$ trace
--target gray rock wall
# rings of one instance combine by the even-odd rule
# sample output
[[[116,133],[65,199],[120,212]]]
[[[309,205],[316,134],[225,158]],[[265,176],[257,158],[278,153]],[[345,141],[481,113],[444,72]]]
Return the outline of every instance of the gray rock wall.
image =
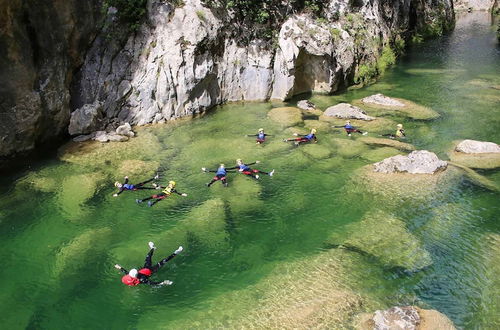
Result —
[[[74,69],[83,63],[84,53],[97,32],[100,6],[100,1],[96,0],[82,1],[72,0],[35,1],[4,0],[0,2],[0,161],[10,155],[33,149],[37,145],[67,131],[70,115],[70,98],[69,87]]]
[[[121,123],[128,122],[134,125],[161,122],[177,117],[190,116],[227,101],[250,100],[286,99],[296,94],[311,91],[330,93],[351,83],[361,65],[375,62],[382,50],[401,34],[408,35],[410,31],[441,22],[454,22],[452,0],[360,0],[358,7],[350,8],[348,0],[330,0],[322,21],[305,14],[291,15],[281,27],[273,44],[260,40],[253,40],[244,46],[229,37],[231,28],[220,19],[220,14],[203,7],[199,0],[185,0],[183,6],[175,9],[168,1],[148,0],[148,19],[137,32],[128,36],[126,29],[111,29],[109,24],[96,36],[99,23],[100,1],[55,0],[43,2],[13,0],[0,2],[2,31],[0,38],[0,107],[0,158],[30,149],[52,137],[67,133],[71,112],[86,105],[102,104],[102,116],[97,129],[112,130]],[[108,23],[112,22],[115,14],[108,13]]]

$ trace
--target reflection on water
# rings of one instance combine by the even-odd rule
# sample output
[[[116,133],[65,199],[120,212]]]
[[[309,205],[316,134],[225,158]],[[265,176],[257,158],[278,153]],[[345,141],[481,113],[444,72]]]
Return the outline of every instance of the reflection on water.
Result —
[[[349,327],[358,313],[399,304],[414,304],[444,312],[459,328],[500,328],[498,262],[500,235],[498,193],[475,186],[458,172],[450,172],[440,181],[429,181],[427,187],[409,186],[408,191],[388,185],[378,189],[363,177],[360,167],[401,151],[394,148],[368,145],[321,124],[318,145],[294,147],[280,141],[294,132],[266,118],[272,104],[228,104],[200,119],[138,129],[138,137],[129,144],[99,145],[38,164],[29,171],[0,179],[0,236],[3,243],[1,276],[5,279],[0,296],[0,307],[18,306],[3,317],[4,327],[60,329],[72,324],[84,328],[99,328],[318,327]],[[441,118],[426,122],[391,115],[393,122],[403,122],[408,136],[407,142],[445,157],[454,140],[468,138],[500,142],[499,119],[500,55],[487,13],[473,13],[460,18],[453,34],[412,48],[404,58],[375,85],[335,96],[314,96],[310,99],[323,109],[340,101],[351,101],[377,92],[410,100],[438,111]],[[151,239],[158,245],[154,257],[163,257],[182,244],[186,250],[157,275],[158,280],[171,279],[175,284],[167,288],[124,288],[113,265],[118,262],[128,268],[141,265]],[[172,196],[151,208],[136,204],[134,199],[148,196],[152,191],[125,192],[115,199],[112,183],[128,174],[134,183],[150,178],[160,166],[163,184],[172,178],[188,197]],[[230,167],[238,157],[248,162],[261,161],[255,168],[277,171],[256,181],[238,174],[230,174],[227,189],[217,183],[208,189],[204,184],[213,176],[201,172],[200,167],[215,168],[221,161]],[[246,136],[262,126],[273,136],[262,147]],[[487,171],[480,173],[500,185],[498,171]],[[305,126],[319,125],[314,116],[310,116]]]

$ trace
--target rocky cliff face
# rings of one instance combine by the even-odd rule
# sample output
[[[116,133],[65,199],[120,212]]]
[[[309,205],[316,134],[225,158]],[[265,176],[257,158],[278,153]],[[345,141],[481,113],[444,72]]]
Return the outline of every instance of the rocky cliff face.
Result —
[[[296,94],[312,91],[328,93],[376,74],[389,62],[394,60],[394,49],[402,44],[401,39],[413,32],[428,34],[448,28],[454,20],[452,0],[358,0],[326,0],[321,20],[304,13],[291,14],[280,28],[273,42],[257,39],[241,44],[227,31],[232,29],[223,18],[224,13],[203,7],[200,0],[185,0],[181,7],[175,7],[167,1],[153,0],[148,1],[147,20],[138,31],[130,35],[108,27],[97,36],[90,47],[86,47],[97,26],[98,1],[52,1],[35,10],[17,0],[2,5],[2,44],[7,46],[2,48],[2,109],[0,157],[31,148],[38,142],[67,131],[70,112],[87,105],[99,105],[99,111],[86,111],[98,115],[100,128],[112,128],[122,122],[141,125],[199,113],[226,101],[249,100],[286,99]],[[110,23],[116,13],[110,10],[107,18]],[[19,77],[7,83],[5,77]],[[88,49],[82,62],[83,49]],[[79,70],[73,75],[75,68],[80,66]]]
[[[96,0],[82,1],[72,0],[35,1],[3,0],[0,3],[0,161],[10,155],[33,149],[36,145],[59,135],[67,130],[70,116],[70,98],[69,87],[74,69],[83,63],[84,53],[96,33],[100,2]]]

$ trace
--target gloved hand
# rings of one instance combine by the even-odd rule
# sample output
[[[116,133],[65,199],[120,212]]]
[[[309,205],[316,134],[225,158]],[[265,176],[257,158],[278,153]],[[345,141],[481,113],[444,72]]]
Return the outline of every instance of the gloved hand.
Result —
[[[178,254],[183,251],[183,247],[181,246],[179,246],[177,250],[174,251],[175,254]]]
[[[258,160],[256,160],[257,165],[259,163],[261,162]]]
[[[183,193],[180,195],[186,197],[188,195],[185,193]]]
[[[173,282],[169,280],[166,280],[160,283],[162,285],[172,285],[173,283]]]
[[[117,197],[118,195],[116,192],[114,195],[113,193],[113,197]]]
[[[204,167],[201,168],[203,172],[206,172],[206,168]]]
[[[121,269],[122,268],[119,264],[115,264],[114,268],[115,267],[117,269]]]

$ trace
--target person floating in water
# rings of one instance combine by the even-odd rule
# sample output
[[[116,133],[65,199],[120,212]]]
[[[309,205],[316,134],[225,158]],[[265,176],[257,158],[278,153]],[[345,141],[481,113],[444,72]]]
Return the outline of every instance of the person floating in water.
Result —
[[[244,164],[241,159],[237,159],[236,161],[237,165],[235,167],[229,168],[226,170],[238,169],[238,171],[255,179],[259,179],[259,177],[258,173],[267,174],[265,175],[273,176],[274,172],[274,168],[273,170],[269,172],[265,172],[260,170],[250,168],[249,164],[250,165],[252,165],[260,163],[261,162],[257,160],[256,162],[248,164]]]
[[[222,184],[227,188],[228,184],[226,178],[227,172],[231,172],[226,169],[224,164],[220,164],[217,170],[209,170],[204,167],[202,169],[203,172],[211,172],[216,173],[212,180],[208,183],[206,184],[208,188],[209,187],[215,182],[220,180]]]
[[[152,256],[156,248],[153,242],[149,242],[150,250],[146,256],[145,262],[143,267],[139,270],[135,269],[135,268],[128,271],[118,264],[113,267],[125,273],[121,280],[125,285],[131,286],[135,286],[141,284],[146,284],[155,286],[170,285],[174,283],[171,281],[167,280],[160,282],[154,282],[150,280],[150,277],[160,269],[164,265],[178,254],[183,251],[183,247],[181,246],[176,250],[168,257],[163,259],[155,265],[152,265]]]
[[[311,142],[312,141],[317,142],[316,131],[316,130],[314,127],[309,134],[305,135],[299,135],[296,133],[294,133],[294,136],[301,136],[297,138],[292,138],[282,140],[285,142],[294,142],[295,145],[299,145],[301,143]]]
[[[162,192],[143,199],[136,199],[136,203],[141,203],[147,200],[149,200],[148,202],[148,206],[152,206],[158,202],[168,197],[173,193],[177,194],[178,195],[186,197],[188,195],[184,193],[180,193],[175,189],[176,185],[176,181],[169,181],[169,183],[167,187],[158,186],[157,189],[161,189],[164,188]]]
[[[335,128],[344,128],[348,136],[351,136],[351,133],[358,133],[363,135],[367,135],[369,133],[367,132],[363,132],[355,127],[351,125],[350,120],[346,120],[346,125],[342,126],[332,126]]]
[[[406,137],[404,129],[402,124],[397,124],[397,129],[395,134],[390,133],[388,134],[384,134],[381,136],[385,136],[390,138],[393,139],[399,138],[402,139]]]
[[[158,173],[156,176],[150,179],[140,183],[136,184],[128,184],[129,180],[128,176],[123,177],[125,179],[124,183],[119,183],[121,182],[116,181],[114,185],[120,190],[116,193],[112,195],[116,197],[124,191],[127,190],[131,190],[135,191],[136,190],[153,189],[157,189],[158,186],[155,184],[153,184],[153,187],[146,187],[144,186],[145,184],[150,182],[159,178],[159,177]]]
[[[251,137],[255,136],[257,137],[256,142],[256,144],[261,144],[265,142],[267,136],[272,136],[272,135],[264,133],[264,129],[262,128],[261,127],[258,131],[258,133],[253,135],[248,135],[246,136]]]

